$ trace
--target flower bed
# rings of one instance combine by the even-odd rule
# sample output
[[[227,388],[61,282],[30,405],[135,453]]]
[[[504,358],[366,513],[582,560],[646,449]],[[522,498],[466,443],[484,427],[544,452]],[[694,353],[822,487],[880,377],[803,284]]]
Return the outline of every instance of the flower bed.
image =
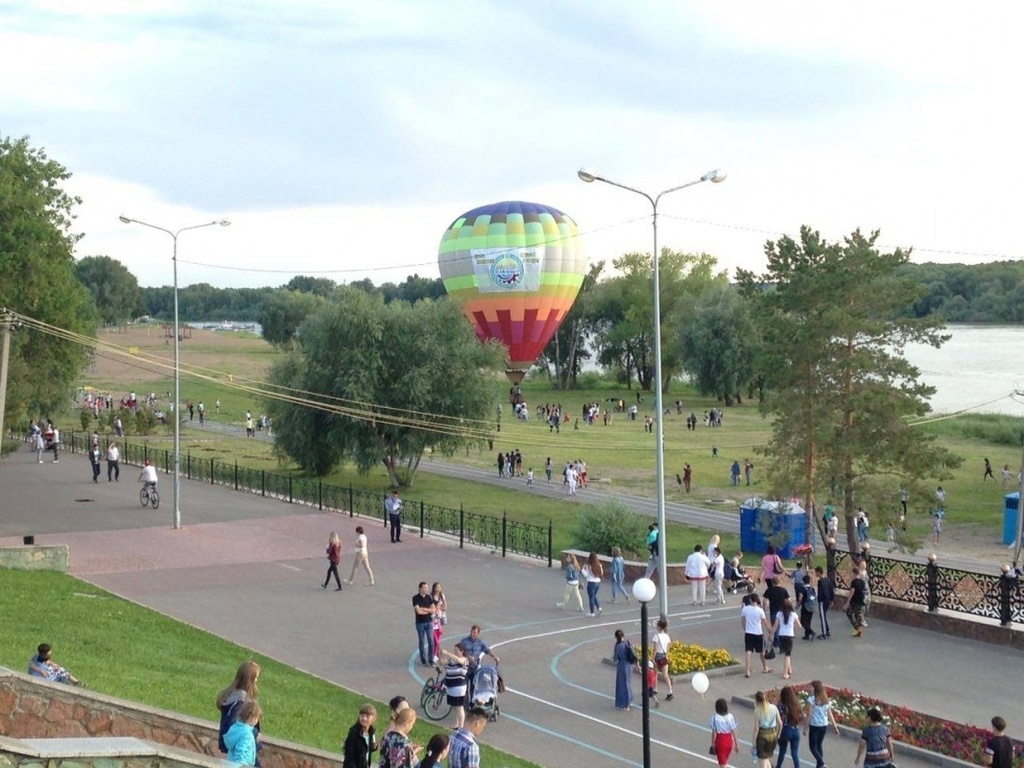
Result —
[[[668,648],[669,674],[675,676],[735,665],[739,663],[724,649],[708,649],[696,644],[687,644],[677,641],[672,641]],[[651,652],[651,659],[655,653],[652,647]]]
[[[986,742],[992,733],[989,729],[953,722],[925,714],[903,707],[897,707],[847,688],[838,689],[826,686],[837,722],[843,725],[858,729],[867,725],[867,710],[875,706],[880,710],[894,740],[981,766]],[[1013,765],[1017,768],[1024,768],[1024,743],[1014,741],[1014,756]],[[811,694],[810,684],[793,686],[797,693],[803,698]],[[777,691],[771,691],[770,698],[774,701],[777,697]]]

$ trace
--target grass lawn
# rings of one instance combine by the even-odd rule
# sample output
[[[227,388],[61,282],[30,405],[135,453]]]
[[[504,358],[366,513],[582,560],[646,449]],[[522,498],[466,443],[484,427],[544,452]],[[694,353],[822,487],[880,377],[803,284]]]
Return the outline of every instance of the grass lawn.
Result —
[[[523,392],[531,411],[543,403],[559,403],[571,420],[555,434],[533,412],[529,421],[517,422],[507,401],[507,381],[494,380],[495,422],[502,403],[501,431],[496,433],[493,449],[474,448],[450,458],[433,459],[494,468],[497,451],[522,450],[525,465],[541,479],[546,458],[551,456],[557,477],[565,461],[583,457],[591,479],[610,488],[648,497],[655,496],[653,435],[644,431],[643,416],[653,413],[653,394],[644,392],[639,404],[633,391],[587,377],[593,387],[560,393],[541,380],[526,381]],[[720,404],[677,382],[664,397],[667,412],[664,416],[666,489],[668,499],[702,504],[711,499],[729,502],[709,507],[732,511],[750,495],[771,494],[764,472],[765,457],[756,452],[770,437],[770,427],[753,400],[725,409],[722,428],[704,428],[703,413]],[[917,427],[924,433],[938,434],[941,442],[965,460],[944,485],[948,498],[947,535],[959,528],[993,538],[1001,536],[1004,491],[998,476],[1003,465],[1021,466],[1019,443],[1011,439],[1020,425],[997,416],[966,416]],[[183,370],[196,370],[200,376],[182,376],[182,399],[206,403],[208,419],[240,424],[247,409],[259,416],[262,407],[256,394],[240,388],[263,378],[276,353],[271,346],[252,335],[194,331],[193,338],[182,343]],[[578,502],[547,500],[491,486],[442,478],[421,472],[405,495],[408,499],[508,516],[543,525],[554,521],[556,548],[570,547]],[[149,365],[126,366],[121,360],[102,355],[81,383],[117,391],[155,392],[162,396],[172,388],[168,368]],[[265,447],[187,429],[183,446],[195,456],[213,457],[282,472],[296,472],[295,468],[279,464]],[[149,360],[170,354],[161,334],[138,329],[127,334],[105,334],[102,340],[132,348]],[[592,401],[611,407],[620,397],[628,405],[638,403],[638,419],[632,422],[625,413],[614,414],[608,426],[600,419],[593,427],[583,424],[582,405]],[[387,488],[387,477],[379,470],[362,476],[343,466],[324,481],[382,492]],[[911,537],[926,541],[930,528],[931,498],[912,498],[908,527]],[[706,541],[707,531],[668,532],[672,560],[682,559],[695,541]],[[733,461],[754,463],[753,486],[731,487],[728,471]],[[687,496],[675,480],[686,462],[693,467],[693,491]],[[988,457],[996,471],[996,481],[981,482],[983,458]],[[693,411],[699,420],[696,431],[687,431],[684,419]],[[735,530],[725,532],[727,552],[738,543]],[[161,446],[170,446],[169,432],[153,436]],[[878,514],[875,536],[885,535]],[[684,403],[680,414],[674,404],[678,398]],[[220,398],[220,415],[212,406]],[[77,427],[77,417],[65,419]]]
[[[219,717],[214,702],[217,692],[230,683],[239,662],[254,658],[261,666],[260,701],[265,713],[264,730],[265,735],[336,752],[366,699],[325,680],[308,675],[235,644],[119,598],[75,578],[51,572],[0,570],[0,589],[8,619],[0,638],[0,664],[23,672],[39,641],[52,643],[56,660],[69,668],[90,690],[213,721]],[[484,746],[483,764],[527,768],[531,763]],[[443,731],[420,718],[412,734],[415,741],[425,745],[433,733]],[[382,733],[388,710],[385,702],[373,702],[378,709],[378,728]]]

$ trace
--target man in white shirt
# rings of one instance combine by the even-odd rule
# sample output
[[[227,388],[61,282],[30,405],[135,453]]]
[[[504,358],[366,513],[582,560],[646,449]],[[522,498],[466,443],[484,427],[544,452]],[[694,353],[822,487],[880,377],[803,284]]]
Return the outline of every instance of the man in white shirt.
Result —
[[[764,640],[764,633],[771,628],[760,602],[760,598],[755,594],[751,594],[744,597],[744,605],[741,611],[741,624],[744,629],[744,638],[746,666],[745,672],[748,679],[751,675],[752,658],[754,653],[758,654],[761,661],[763,673],[768,673],[772,671],[767,665],[765,657]]]
[[[401,529],[401,516],[403,504],[397,489],[393,489],[390,494],[385,500],[385,506],[390,526],[390,531],[391,543],[400,543]]]
[[[725,559],[721,552],[720,548],[716,547],[712,552],[714,569],[712,578],[713,578],[716,602],[724,605],[725,603],[723,584],[725,573]]]
[[[110,442],[108,446],[107,455],[106,454],[108,482],[112,480],[119,481],[119,450],[115,442]]]
[[[156,469],[152,464],[151,460],[146,459],[145,465],[141,474],[140,473],[139,481],[143,483],[145,488],[156,489],[158,485],[158,477]]]
[[[706,591],[710,561],[702,550],[702,546],[698,544],[688,557],[685,566],[685,574],[691,586],[692,605],[706,605]]]

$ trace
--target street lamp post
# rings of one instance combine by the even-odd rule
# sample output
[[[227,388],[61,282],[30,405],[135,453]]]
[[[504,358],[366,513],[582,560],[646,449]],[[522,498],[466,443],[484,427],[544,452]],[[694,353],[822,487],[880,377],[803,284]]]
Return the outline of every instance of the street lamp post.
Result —
[[[641,578],[635,581],[632,588],[633,595],[640,604],[641,608],[641,668],[643,764],[644,768],[650,768],[651,764],[650,749],[650,699],[646,678],[649,660],[649,630],[648,603],[653,600],[657,592],[657,587],[651,579]]]
[[[659,200],[665,195],[707,181],[718,183],[723,182],[727,175],[719,170],[710,171],[697,179],[665,190],[654,196],[635,188],[606,178],[589,169],[583,168],[578,171],[578,178],[587,183],[600,181],[640,195],[652,204],[653,256],[654,371],[655,407],[657,414],[655,421],[657,508],[659,530],[658,545],[659,610],[661,619],[668,620],[666,542],[667,529],[665,518],[664,441],[663,420],[661,332],[660,321],[660,283],[657,229]]]
[[[118,218],[124,224],[137,224],[163,232],[171,236],[173,241],[173,290],[174,374],[174,384],[173,421],[174,435],[173,458],[174,470],[173,487],[174,529],[181,529],[180,496],[180,358],[179,340],[180,336],[179,321],[177,260],[177,238],[182,232],[216,225],[229,226],[231,222],[226,219],[185,227],[174,231],[122,215]]]

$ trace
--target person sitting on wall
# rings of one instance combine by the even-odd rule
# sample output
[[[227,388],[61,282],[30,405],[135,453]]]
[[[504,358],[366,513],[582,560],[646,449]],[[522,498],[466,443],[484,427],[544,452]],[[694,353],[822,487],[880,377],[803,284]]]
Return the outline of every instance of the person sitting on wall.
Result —
[[[67,670],[59,665],[51,659],[51,644],[43,643],[37,647],[37,654],[30,659],[28,667],[29,675],[38,677],[55,682],[73,685],[80,685],[80,681]]]

